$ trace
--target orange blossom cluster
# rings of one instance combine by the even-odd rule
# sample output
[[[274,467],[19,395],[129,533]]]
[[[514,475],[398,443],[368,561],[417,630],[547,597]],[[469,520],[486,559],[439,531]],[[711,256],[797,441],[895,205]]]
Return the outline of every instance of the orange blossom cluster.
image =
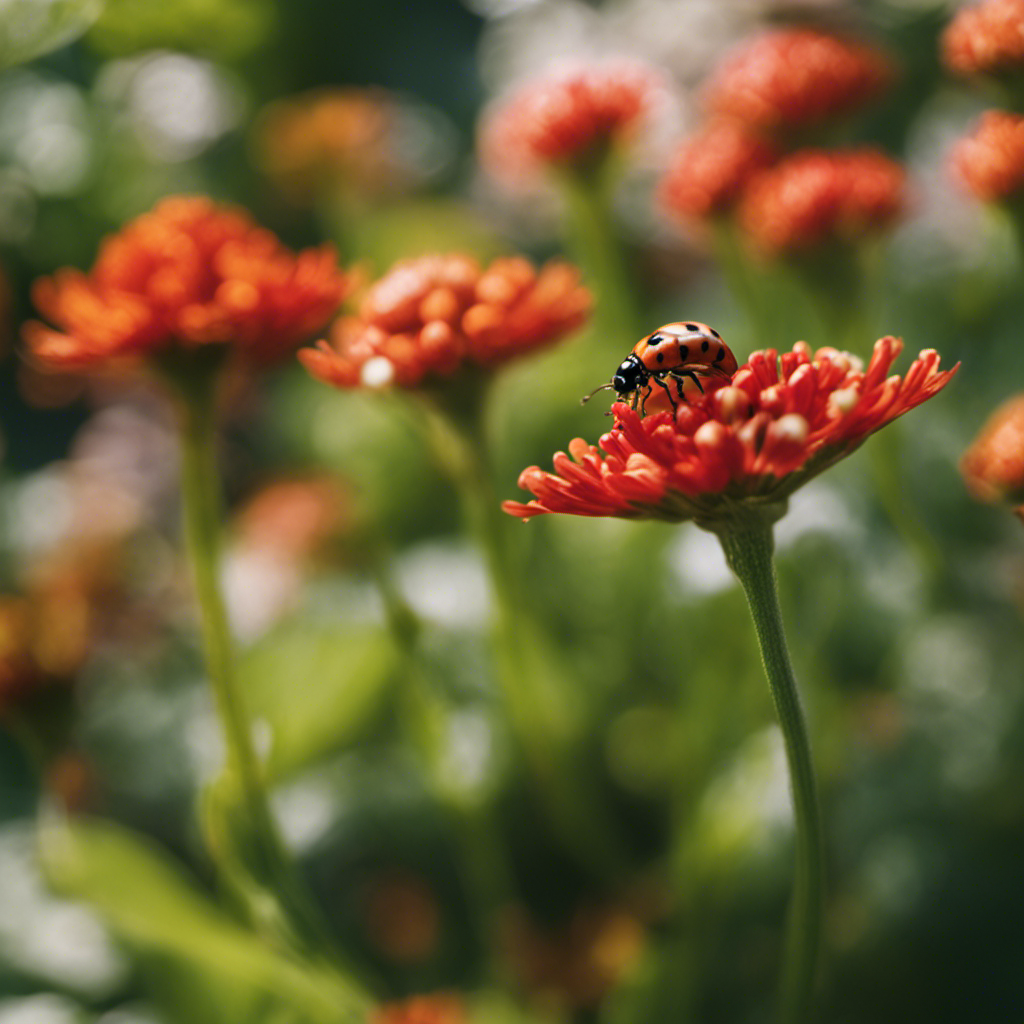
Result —
[[[981,500],[994,502],[999,501],[1024,502],[1024,395],[1018,395],[1004,403],[993,413],[963,457],[960,465],[961,471],[969,490]]]
[[[1021,70],[1024,66],[1024,0],[988,0],[960,11],[947,27],[942,37],[941,48],[943,61],[950,70],[962,75],[991,74]]]

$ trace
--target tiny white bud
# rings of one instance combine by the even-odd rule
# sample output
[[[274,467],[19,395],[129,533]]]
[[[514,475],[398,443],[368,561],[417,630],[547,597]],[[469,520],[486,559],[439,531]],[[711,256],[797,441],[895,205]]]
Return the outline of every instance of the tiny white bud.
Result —
[[[386,356],[374,356],[366,361],[360,369],[360,380],[362,385],[368,388],[377,389],[383,388],[394,382],[395,370],[393,363]]]
[[[830,395],[829,401],[841,415],[845,415],[854,409],[860,397],[858,390],[854,387],[848,387],[848,388],[837,390]]]
[[[809,425],[804,416],[794,413],[781,416],[774,425],[773,432],[777,440],[798,443],[804,443],[809,433]]]

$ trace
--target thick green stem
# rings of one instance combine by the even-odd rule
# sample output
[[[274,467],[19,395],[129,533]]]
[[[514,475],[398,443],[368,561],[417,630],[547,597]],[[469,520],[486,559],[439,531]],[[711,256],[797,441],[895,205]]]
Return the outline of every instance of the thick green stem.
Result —
[[[753,523],[718,533],[727,561],[743,587],[751,612],[767,678],[785,744],[795,816],[796,842],[796,868],[782,970],[778,1024],[798,1024],[808,1019],[820,941],[824,888],[824,860],[820,814],[808,733],[785,637],[774,570],[772,526],[766,523]]]

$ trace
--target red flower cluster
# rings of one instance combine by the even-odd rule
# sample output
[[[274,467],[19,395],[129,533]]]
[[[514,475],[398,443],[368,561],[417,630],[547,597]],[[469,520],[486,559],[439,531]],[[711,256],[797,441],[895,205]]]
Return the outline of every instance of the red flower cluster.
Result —
[[[711,122],[700,131],[683,142],[672,157],[669,167],[659,186],[659,202],[667,210],[685,220],[699,220],[730,212],[753,176],[774,163],[778,155],[774,145],[739,122],[720,118]]]
[[[948,69],[963,75],[996,74],[1024,69],[1024,0],[987,0],[979,5],[960,11],[946,29],[941,41],[942,58]]]
[[[869,435],[939,392],[957,370],[938,371],[939,355],[933,350],[923,351],[904,377],[886,377],[903,343],[888,336],[877,342],[868,368],[862,371],[855,357],[827,347],[814,352],[802,341],[781,356],[773,350],[755,352],[730,382],[707,381],[706,394],[679,406],[675,413],[660,413],[643,417],[622,403],[613,406],[617,424],[599,440],[600,449],[576,438],[569,447],[572,458],[561,452],[554,457],[554,474],[531,466],[520,475],[519,486],[533,493],[536,500],[504,502],[505,512],[524,519],[543,513],[698,521],[702,526],[725,521],[747,508],[779,503],[810,478],[849,454]]]
[[[532,83],[485,115],[480,134],[480,158],[494,176],[513,185],[533,176],[546,167],[585,167],[634,134],[644,117],[649,114],[664,91],[664,83],[656,71],[637,64],[619,63],[560,74]]]
[[[905,172],[902,166],[874,149],[840,152],[804,150],[758,176],[747,190],[739,210],[740,222],[758,245],[767,252],[793,255],[831,241],[857,242],[890,226],[905,209]]]
[[[753,127],[782,132],[802,130],[854,112],[878,97],[894,76],[888,59],[874,48],[812,29],[795,28],[772,31],[744,45],[723,62],[707,88],[706,104],[715,113],[736,118]]]
[[[993,502],[999,501],[1024,502],[1024,395],[1018,395],[1004,403],[993,413],[961,460],[960,469],[969,490],[981,500]]]
[[[465,1024],[465,1015],[462,1002],[456,995],[435,994],[427,996],[417,996],[398,1003],[387,1004],[370,1017],[373,1024]]]
[[[418,386],[426,376],[449,376],[466,363],[490,368],[566,335],[583,323],[591,307],[591,295],[579,282],[579,271],[564,263],[550,263],[537,272],[524,258],[498,258],[485,271],[467,255],[430,255],[401,262],[369,289],[357,317],[339,319],[333,328],[330,341],[319,341],[317,348],[300,350],[300,359],[313,376],[338,387]]]
[[[203,197],[170,197],[105,241],[89,275],[69,268],[35,283],[34,296],[37,307],[60,331],[33,322],[26,326],[26,340],[37,361],[58,369],[91,369],[119,359],[152,355],[168,348],[223,344],[254,361],[270,361],[286,354],[329,321],[345,294],[347,283],[329,246],[292,254],[272,233],[257,226],[243,209],[217,205]]]
[[[983,201],[998,202],[1018,196],[1024,191],[1024,116],[1000,111],[992,110],[984,113],[974,132],[958,141],[952,153],[953,170],[970,192]]]

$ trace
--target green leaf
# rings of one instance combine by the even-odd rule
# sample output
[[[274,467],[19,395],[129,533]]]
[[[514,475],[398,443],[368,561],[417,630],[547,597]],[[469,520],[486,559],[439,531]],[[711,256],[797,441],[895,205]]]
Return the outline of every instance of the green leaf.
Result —
[[[268,1006],[280,1006],[296,1013],[296,1019],[313,1024],[362,1024],[366,1007],[365,999],[330,969],[289,960],[249,933],[198,891],[164,852],[152,844],[111,823],[80,820],[48,826],[42,834],[42,862],[52,885],[65,896],[85,900],[104,918],[114,934],[151,965],[159,965],[167,989],[181,990],[181,977],[188,976],[195,988],[190,1021],[215,1020],[199,1013],[197,1003],[221,1014],[229,1007],[231,1016],[220,1016],[218,1020],[266,1019]],[[179,1012],[185,1013],[180,991],[176,992]]]
[[[265,721],[272,731],[267,770],[271,778],[278,779],[293,773],[349,744],[369,723],[380,708],[387,689],[397,672],[399,656],[387,631],[373,627],[358,629],[294,624],[274,632],[245,655],[241,670],[248,710],[254,719]]]
[[[99,14],[104,0],[5,0],[0,7],[0,70],[4,70],[54,49],[72,40],[82,33]]]

